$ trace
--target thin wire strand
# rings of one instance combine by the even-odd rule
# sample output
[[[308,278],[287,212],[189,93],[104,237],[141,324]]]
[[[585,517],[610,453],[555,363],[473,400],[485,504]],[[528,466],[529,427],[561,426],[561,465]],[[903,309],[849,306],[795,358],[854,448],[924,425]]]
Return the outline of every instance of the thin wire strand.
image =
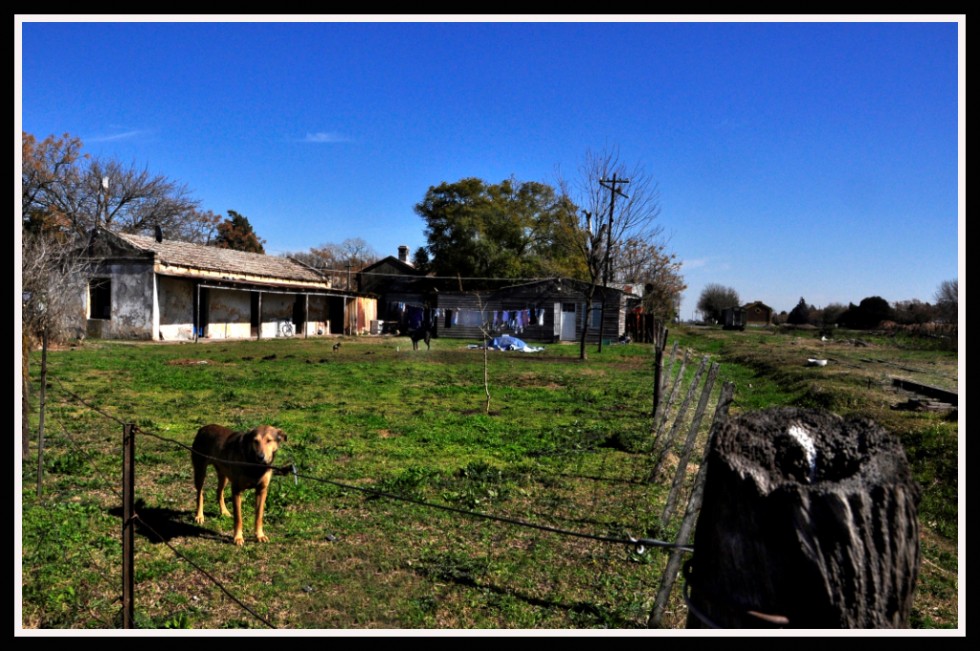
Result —
[[[659,540],[644,538],[636,539],[631,537],[626,539],[572,531],[549,526],[531,523],[511,518],[471,511],[445,505],[441,505],[382,491],[361,487],[303,474],[297,473],[294,466],[275,466],[245,462],[232,462],[240,465],[271,468],[276,474],[284,475],[291,472],[294,476],[329,484],[342,488],[408,502],[428,507],[469,516],[497,521],[559,534],[604,542],[679,550],[693,552],[693,547]],[[146,431],[136,426],[136,432],[164,441],[172,443],[208,459],[219,460],[214,457],[195,451],[184,443]],[[64,389],[66,393],[94,411],[121,425],[127,425],[123,421],[93,406],[73,392]]]
[[[511,524],[567,536],[628,545],[638,545],[693,552],[694,548],[688,545],[680,545],[658,540],[643,538],[621,538],[566,530],[551,526],[532,523],[511,518],[463,509],[446,505],[437,504],[417,499],[377,490],[343,483],[331,480],[294,472],[295,477],[328,484],[341,488],[357,491],[454,513]]]
[[[64,434],[72,443],[76,450],[80,450],[91,466],[93,470],[103,481],[107,486],[118,498],[122,497],[121,492],[113,485],[113,481],[109,480],[96,465],[94,460],[84,445],[79,445],[73,434],[69,432],[62,419],[58,418],[58,422]]]
[[[270,628],[274,629],[278,628],[253,610],[236,597],[219,581],[212,575],[179,551],[174,547],[160,534],[154,529],[144,520],[140,519],[138,514],[133,516],[133,520],[137,521],[139,525],[145,527],[151,532],[178,557],[185,561],[215,584],[222,592],[243,609]]]
[[[128,424],[113,415],[107,413],[95,406],[90,404],[84,399],[65,387],[57,377],[54,378],[58,384],[60,389],[71,397],[75,399],[86,407],[108,419],[109,419],[117,423],[122,427]]]
[[[437,504],[384,491],[363,487],[305,474],[297,471],[294,465],[276,466],[243,462],[239,464],[269,468],[277,475],[292,474],[296,479],[301,478],[328,484],[341,488],[406,502],[440,510],[532,528],[553,533],[605,542],[680,550],[693,552],[693,547],[659,540],[643,538],[620,538],[572,531],[539,524],[531,523],[513,518],[472,511],[447,505]],[[193,450],[183,443],[137,428],[139,433],[172,443],[189,450]],[[198,452],[193,452],[204,457],[214,459]]]

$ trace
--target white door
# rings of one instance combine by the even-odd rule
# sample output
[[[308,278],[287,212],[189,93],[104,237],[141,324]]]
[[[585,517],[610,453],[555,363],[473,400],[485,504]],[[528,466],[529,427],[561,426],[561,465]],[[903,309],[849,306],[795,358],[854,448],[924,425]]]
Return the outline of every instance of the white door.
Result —
[[[560,339],[564,341],[574,341],[576,338],[576,303],[563,303],[561,307],[561,330]]]

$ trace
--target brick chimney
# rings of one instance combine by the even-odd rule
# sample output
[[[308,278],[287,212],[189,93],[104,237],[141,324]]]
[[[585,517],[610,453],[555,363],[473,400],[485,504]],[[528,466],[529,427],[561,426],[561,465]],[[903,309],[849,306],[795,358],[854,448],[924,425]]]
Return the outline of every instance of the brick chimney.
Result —
[[[410,264],[408,257],[409,246],[404,245],[400,245],[398,248],[398,257],[399,261]]]

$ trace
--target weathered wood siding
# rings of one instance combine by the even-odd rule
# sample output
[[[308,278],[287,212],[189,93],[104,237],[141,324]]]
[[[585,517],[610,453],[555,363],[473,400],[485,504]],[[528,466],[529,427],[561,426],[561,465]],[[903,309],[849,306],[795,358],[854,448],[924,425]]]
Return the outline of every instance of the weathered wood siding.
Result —
[[[439,293],[438,305],[441,315],[438,320],[438,337],[480,339],[485,335],[479,325],[465,318],[464,314],[483,314],[483,321],[492,324],[494,312],[512,311],[528,309],[535,318],[519,332],[507,327],[492,328],[491,335],[510,334],[526,341],[541,342],[554,342],[560,339],[560,323],[562,306],[570,303],[575,305],[575,341],[580,341],[583,327],[588,326],[587,341],[598,342],[599,330],[590,318],[584,324],[585,300],[582,288],[569,282],[544,281],[490,292],[472,293]],[[608,290],[609,301],[604,318],[604,339],[616,339],[625,329],[625,307],[624,294],[617,290]],[[597,314],[602,306],[602,289],[598,288],[592,308]],[[541,320],[536,318],[537,310],[543,310]],[[452,323],[458,311],[460,316]]]

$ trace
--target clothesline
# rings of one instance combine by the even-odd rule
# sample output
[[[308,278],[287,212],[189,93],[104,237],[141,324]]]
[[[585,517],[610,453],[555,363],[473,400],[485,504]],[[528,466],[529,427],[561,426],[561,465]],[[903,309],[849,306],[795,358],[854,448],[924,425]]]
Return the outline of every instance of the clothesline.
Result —
[[[430,319],[438,319],[447,318],[447,327],[461,326],[478,327],[488,327],[493,330],[509,329],[518,333],[522,332],[526,327],[534,325],[544,326],[545,308],[529,308],[514,310],[480,310],[468,308],[428,308],[404,302],[398,302],[398,308],[401,313],[407,314],[410,327],[414,329],[421,327],[426,308],[430,311]]]

